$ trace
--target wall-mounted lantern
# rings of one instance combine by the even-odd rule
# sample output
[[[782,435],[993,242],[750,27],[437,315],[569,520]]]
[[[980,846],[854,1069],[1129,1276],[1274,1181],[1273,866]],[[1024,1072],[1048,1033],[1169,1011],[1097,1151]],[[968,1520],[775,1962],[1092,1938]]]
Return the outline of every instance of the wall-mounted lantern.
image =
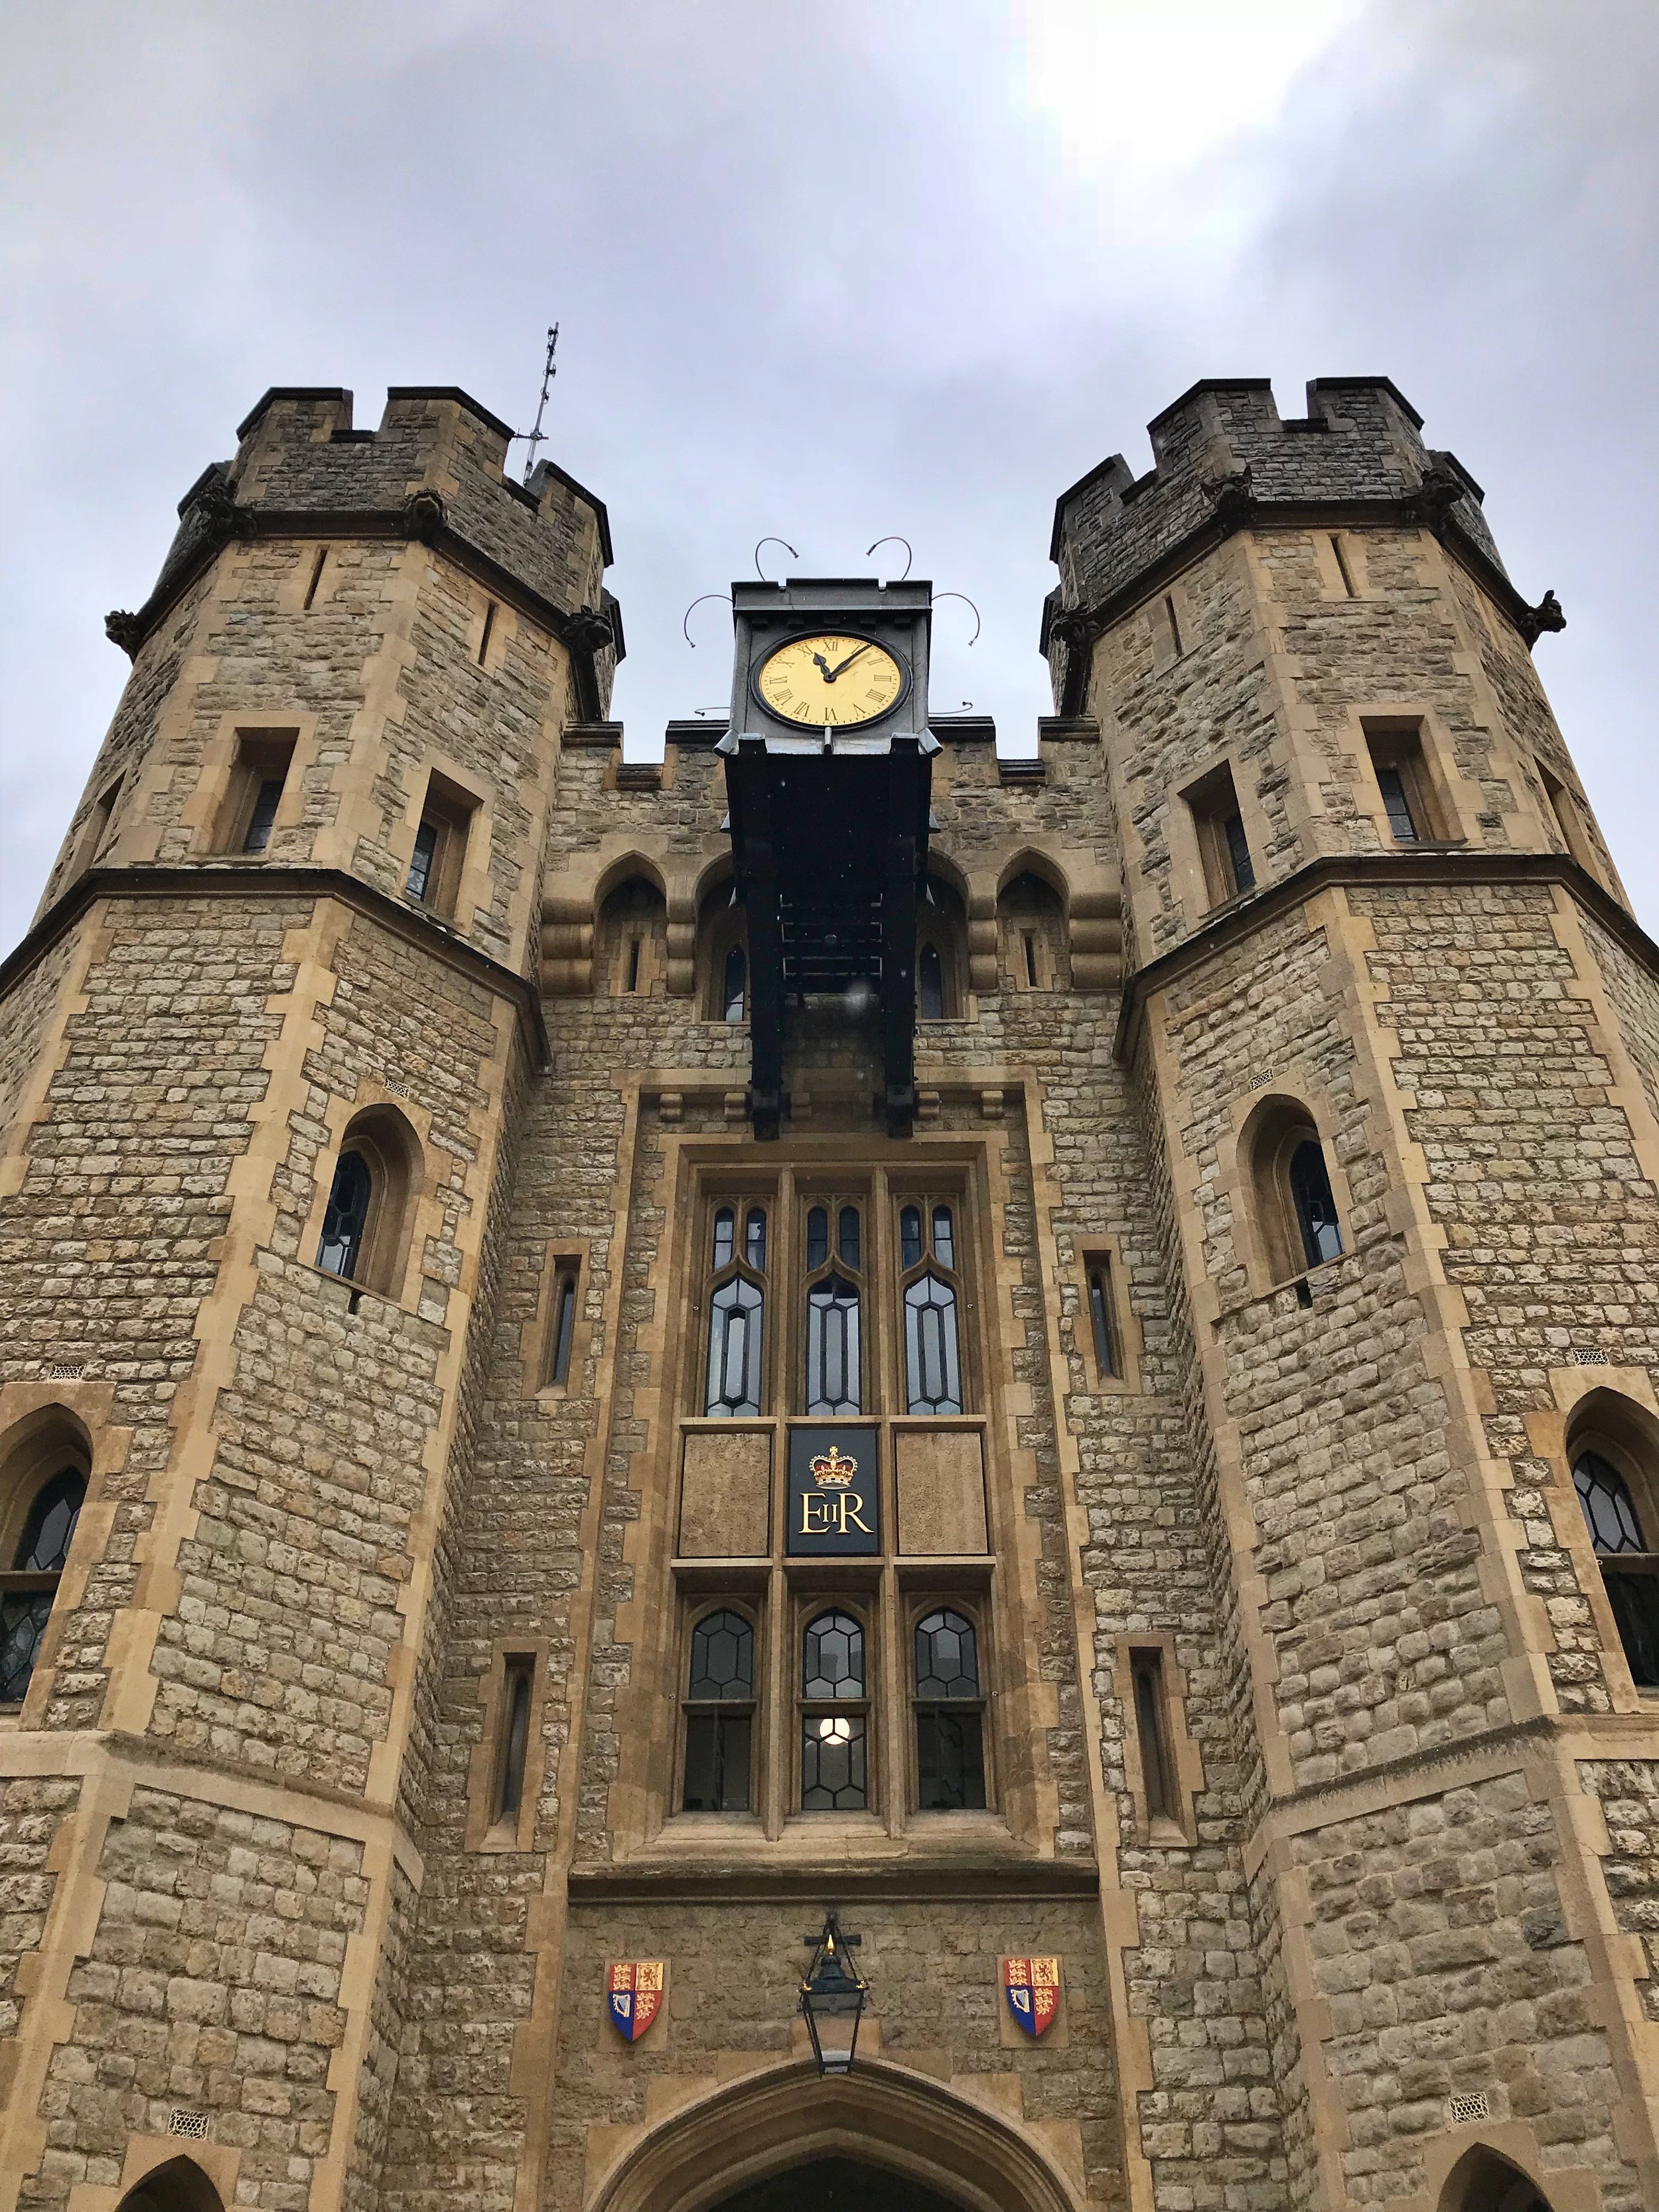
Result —
[[[857,1934],[843,1934],[834,1910],[827,1911],[822,1935],[804,1936],[803,1942],[815,1945],[813,1959],[800,1984],[800,2005],[821,2076],[846,2074],[853,2065],[860,2023],[868,1987],[851,1958],[851,1949],[862,1940]]]

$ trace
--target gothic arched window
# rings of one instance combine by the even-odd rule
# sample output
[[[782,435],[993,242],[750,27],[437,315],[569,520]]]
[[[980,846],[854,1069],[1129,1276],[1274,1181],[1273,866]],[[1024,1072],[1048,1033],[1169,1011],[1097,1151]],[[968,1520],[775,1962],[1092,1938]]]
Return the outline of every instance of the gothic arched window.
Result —
[[[337,1163],[317,1255],[317,1266],[324,1271],[350,1280],[356,1275],[366,1232],[372,1195],[372,1179],[368,1164],[360,1151],[343,1152]]]
[[[331,1180],[315,1258],[318,1268],[368,1290],[394,1297],[399,1293],[419,1177],[420,1145],[410,1125],[394,1108],[381,1104],[355,1115],[343,1133]]]
[[[850,1613],[833,1608],[817,1616],[806,1626],[803,1637],[801,1686],[801,1807],[805,1811],[862,1811],[868,1806],[867,1707],[863,1626]]]
[[[931,1611],[917,1622],[914,1635],[915,1702],[918,1802],[921,1810],[981,1809],[985,1806],[981,1692],[975,1627],[965,1615],[947,1607]]]
[[[30,1503],[7,1571],[0,1577],[0,1705],[21,1701],[32,1676],[85,1497],[86,1476],[78,1466],[63,1466],[40,1483]]]
[[[811,1415],[854,1415],[862,1410],[862,1255],[861,1208],[855,1200],[815,1200],[808,1205],[805,1226],[806,1274],[805,1410]]]
[[[688,1812],[746,1811],[750,1808],[752,1722],[754,1709],[754,1631],[748,1619],[727,1606],[702,1617],[692,1632],[684,1709],[685,1745],[682,1808]]]
[[[744,1223],[741,1257],[738,1244],[738,1205],[725,1200],[716,1206],[712,1220],[710,1271],[712,1285],[704,1411],[708,1415],[732,1417],[758,1414],[762,1411],[766,1232],[766,1211],[761,1205],[749,1205]]]
[[[1654,1531],[1644,1516],[1650,1500],[1638,1494],[1644,1487],[1640,1459],[1626,1451],[1630,1476],[1608,1455],[1620,1448],[1610,1436],[1607,1451],[1583,1443],[1571,1454],[1574,1483],[1633,1681],[1642,1687],[1659,1687],[1659,1559],[1650,1549]]]
[[[964,1405],[960,1352],[955,1219],[950,1203],[908,1200],[901,1205],[899,1222],[903,1310],[906,1408],[911,1413],[961,1413]]]

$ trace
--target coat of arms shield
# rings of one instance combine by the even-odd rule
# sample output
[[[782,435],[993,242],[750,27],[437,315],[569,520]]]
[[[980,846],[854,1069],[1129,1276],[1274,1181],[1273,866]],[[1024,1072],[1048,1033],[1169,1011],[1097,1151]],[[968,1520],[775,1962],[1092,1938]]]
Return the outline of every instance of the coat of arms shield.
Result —
[[[1016,2023],[1034,2039],[1042,2035],[1057,2012],[1061,1966],[1058,1957],[1006,1957],[1002,1962],[1005,1993],[1010,2011]]]
[[[658,2014],[664,1990],[664,1965],[662,1961],[634,1960],[611,1963],[608,1973],[607,2003],[611,2022],[627,2042],[635,2041],[648,2029]]]

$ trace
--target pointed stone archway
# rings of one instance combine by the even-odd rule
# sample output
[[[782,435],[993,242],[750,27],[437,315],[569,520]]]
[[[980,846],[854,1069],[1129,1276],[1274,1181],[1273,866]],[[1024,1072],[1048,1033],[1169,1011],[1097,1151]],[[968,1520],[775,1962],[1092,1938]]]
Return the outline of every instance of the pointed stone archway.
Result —
[[[217,2188],[202,2167],[188,2156],[179,2155],[152,2169],[122,2197],[115,2212],[224,2212],[223,2202]]]
[[[811,2064],[796,2063],[745,2077],[691,2102],[642,2136],[608,2172],[589,2197],[586,2212],[712,2212],[787,2172],[820,2191],[824,2201],[801,2212],[865,2212],[866,2175],[908,2184],[912,2212],[1082,2212],[1079,2193],[1024,2129],[929,2077],[873,2060],[841,2078],[820,2079]],[[732,2206],[731,2212],[768,2212],[758,2197]],[[806,2169],[835,2169],[806,2180]]]

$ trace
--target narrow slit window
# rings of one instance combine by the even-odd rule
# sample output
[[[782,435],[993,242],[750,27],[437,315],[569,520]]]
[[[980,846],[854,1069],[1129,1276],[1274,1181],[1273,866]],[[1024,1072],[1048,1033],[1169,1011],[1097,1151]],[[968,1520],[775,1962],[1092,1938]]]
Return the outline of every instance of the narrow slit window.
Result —
[[[278,776],[265,776],[258,781],[241,848],[246,854],[262,853],[267,849],[284,788],[284,778]]]
[[[1038,984],[1036,933],[1028,930],[1022,933],[1025,980],[1028,988],[1036,988]]]
[[[1445,833],[1430,774],[1421,732],[1418,728],[1384,725],[1366,726],[1365,739],[1389,835],[1397,845],[1443,841]]]
[[[758,1274],[765,1272],[767,1242],[767,1216],[764,1207],[752,1206],[748,1211],[745,1224],[745,1256],[749,1267]]]
[[[1418,842],[1419,831],[1412,810],[1410,798],[1400,769],[1395,765],[1382,765],[1376,770],[1377,781],[1390,831],[1397,842],[1407,843]]]
[[[1233,884],[1237,891],[1243,892],[1254,888],[1255,877],[1241,811],[1236,807],[1223,817],[1222,827]]]
[[[810,1271],[825,1264],[829,1255],[829,1215],[826,1207],[814,1206],[808,1212],[806,1238],[806,1265]]]
[[[546,1379],[549,1384],[562,1387],[568,1383],[577,1299],[578,1280],[574,1268],[560,1270],[556,1281],[554,1308]]]
[[[327,556],[327,548],[324,547],[318,550],[303,605],[303,611],[309,611],[313,607],[324,574]]]
[[[502,1723],[495,1812],[497,1821],[517,1818],[522,1803],[528,1747],[535,1661],[532,1655],[511,1655],[505,1662],[501,1709]]]
[[[1340,533],[1331,533],[1329,538],[1330,546],[1342,585],[1346,596],[1352,599],[1358,596],[1344,545]]]
[[[485,666],[496,611],[495,603],[492,601],[487,603],[477,653],[477,665]]]
[[[1166,594],[1164,602],[1170,648],[1173,657],[1179,658],[1183,651],[1182,633],[1175,601],[1172,594]]]
[[[1176,1796],[1169,1751],[1162,1656],[1158,1650],[1140,1650],[1131,1655],[1131,1670],[1136,1732],[1148,1820],[1173,1820],[1177,1817]]]
[[[724,1607],[702,1619],[693,1629],[685,1704],[685,1754],[681,1804],[685,1812],[741,1812],[750,1810],[754,1700],[754,1633],[750,1622],[733,1609]]]
[[[838,1222],[838,1255],[844,1266],[856,1272],[860,1267],[860,1218],[857,1206],[850,1204],[841,1206]]]
[[[1209,906],[1218,906],[1255,888],[1255,871],[1231,766],[1224,762],[1182,794],[1195,829]]]
[[[1103,1256],[1089,1262],[1087,1275],[1091,1320],[1097,1371],[1101,1378],[1115,1378],[1120,1375],[1109,1261]]]
[[[453,915],[455,909],[477,800],[434,770],[430,776],[405,882],[405,894],[410,900],[446,918]]]
[[[921,1208],[913,1205],[908,1205],[901,1209],[900,1221],[901,1266],[907,1270],[920,1264],[922,1254]]]
[[[918,1009],[920,1019],[941,1021],[945,1017],[944,969],[941,953],[935,944],[929,942],[921,947],[918,960]]]
[[[629,939],[628,949],[626,992],[629,994],[636,994],[639,988],[641,953],[641,940],[637,935]]]

